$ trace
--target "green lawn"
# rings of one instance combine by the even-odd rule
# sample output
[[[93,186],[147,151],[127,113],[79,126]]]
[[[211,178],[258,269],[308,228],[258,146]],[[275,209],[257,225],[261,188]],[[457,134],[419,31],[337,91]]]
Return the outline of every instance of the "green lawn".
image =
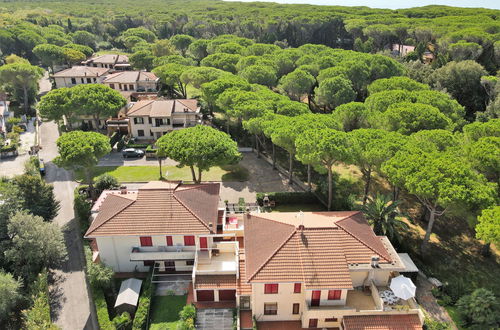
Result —
[[[183,308],[186,304],[187,296],[155,296],[153,299],[153,303],[151,307],[151,321],[150,330],[177,330],[177,323],[179,319],[179,313]]]
[[[119,182],[142,182],[160,179],[159,178],[159,166],[100,166],[96,168],[95,177],[105,173],[107,173],[117,178]],[[202,181],[247,181],[249,173],[247,169],[239,165],[227,165],[229,166],[215,167],[211,168],[208,172],[203,172],[202,177]],[[175,180],[192,181],[191,170],[187,167],[179,168],[175,166],[163,166],[162,169],[165,178],[169,180]],[[76,179],[83,182],[84,178],[82,171],[76,171]]]

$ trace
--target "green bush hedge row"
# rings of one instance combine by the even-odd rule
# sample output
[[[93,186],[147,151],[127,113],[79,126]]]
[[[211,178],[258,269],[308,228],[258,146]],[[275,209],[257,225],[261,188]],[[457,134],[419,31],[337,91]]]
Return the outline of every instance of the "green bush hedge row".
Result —
[[[102,290],[98,288],[92,288],[92,294],[97,313],[98,321],[100,328],[107,330],[112,330],[116,329],[109,317],[109,315],[106,301]]]
[[[138,306],[135,315],[132,327],[133,330],[139,330],[146,329],[148,313],[150,307],[151,299],[151,272],[148,277],[143,281],[143,288],[142,292],[140,296]]]
[[[274,201],[278,204],[315,204],[319,203],[319,202],[315,195],[311,192],[271,192],[267,194],[270,201]],[[257,202],[261,205],[263,205],[263,199],[266,193],[257,193]]]

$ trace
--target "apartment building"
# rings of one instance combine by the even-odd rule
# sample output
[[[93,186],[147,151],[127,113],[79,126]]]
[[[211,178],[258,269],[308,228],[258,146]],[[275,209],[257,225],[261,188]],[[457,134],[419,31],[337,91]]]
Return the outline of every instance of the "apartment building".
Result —
[[[159,78],[154,74],[150,72],[142,71],[126,71],[122,72],[116,72],[109,75],[101,82],[106,85],[107,85],[113,89],[120,91],[127,99],[131,93],[135,92],[150,93],[154,93],[158,91],[158,86]]]
[[[68,87],[72,87],[81,84],[89,84],[102,83],[102,82],[109,72],[108,68],[95,67],[81,66],[73,66],[73,67],[54,73],[52,76],[55,82],[56,88]]]

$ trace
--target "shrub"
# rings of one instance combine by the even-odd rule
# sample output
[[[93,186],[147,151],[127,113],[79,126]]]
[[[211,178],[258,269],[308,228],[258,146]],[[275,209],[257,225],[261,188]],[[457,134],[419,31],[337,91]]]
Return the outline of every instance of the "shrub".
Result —
[[[115,328],[109,317],[108,310],[106,302],[103,291],[98,288],[92,287],[92,295],[94,302],[96,308],[98,321],[100,329],[107,330],[114,330]]]
[[[188,318],[195,319],[196,317],[196,309],[194,305],[192,304],[182,307],[184,308],[179,312],[179,316],[181,320],[185,320],[190,319]]]
[[[12,127],[12,132],[15,133],[20,134],[24,132],[24,129],[21,127],[17,125],[16,125]]]
[[[492,292],[484,288],[480,288],[472,292],[472,294],[461,297],[456,305],[460,317],[465,327],[472,327],[480,329],[493,329],[500,326],[500,304],[497,298]]]
[[[40,168],[40,163],[38,157],[34,156],[31,156],[28,161],[25,162],[25,174],[27,174],[33,176],[40,176],[40,171],[39,166]]]
[[[32,287],[33,295],[33,305],[30,309],[23,311],[23,315],[25,320],[25,325],[26,329],[46,329],[50,330],[59,329],[51,322],[49,301],[48,292],[48,287],[47,272],[42,272],[44,273],[39,274],[37,279]]]
[[[117,179],[113,176],[109,174],[105,173],[97,177],[95,183],[95,188],[102,191],[103,190],[115,188],[119,187],[119,184]]]
[[[132,322],[132,320],[130,314],[127,312],[123,312],[122,314],[115,317],[112,321],[113,325],[119,330],[120,329],[128,329],[128,328]]]
[[[117,146],[117,150],[120,151],[125,147],[126,143],[126,136],[122,136],[120,140],[118,142]]]
[[[267,194],[270,201],[274,201],[278,204],[315,204],[319,203],[319,202],[315,195],[311,192],[271,192]],[[263,205],[263,199],[266,193],[257,193],[257,201],[259,205]]]
[[[89,187],[84,187],[80,186],[75,189],[74,198],[74,207],[75,215],[79,222],[83,235],[88,228],[90,224],[89,219],[91,215],[91,211],[92,205],[90,201],[88,201],[88,196],[85,189]]]
[[[85,253],[87,269],[87,273],[90,285],[95,288],[101,289],[105,289],[110,288],[113,284],[113,278],[114,274],[113,270],[109,267],[101,263],[94,263],[92,260],[92,253],[88,245],[85,249]]]
[[[177,329],[180,330],[194,330],[195,328],[195,323],[193,318],[189,318],[189,319],[179,321],[178,324]]]
[[[451,325],[445,322],[442,322],[436,321],[430,318],[426,318],[424,322],[424,325],[425,329],[430,330],[447,330],[452,329]]]
[[[137,330],[145,329],[147,322],[148,312],[150,307],[151,299],[151,272],[143,283],[143,289],[139,299],[138,307],[136,311],[132,327],[132,329]]]
[[[112,148],[118,141],[120,141],[121,136],[119,132],[114,132],[110,137],[110,144]]]

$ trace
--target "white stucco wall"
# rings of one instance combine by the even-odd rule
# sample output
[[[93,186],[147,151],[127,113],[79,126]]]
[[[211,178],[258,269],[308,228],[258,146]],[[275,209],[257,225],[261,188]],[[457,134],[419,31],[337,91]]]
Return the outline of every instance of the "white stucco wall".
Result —
[[[376,286],[384,286],[388,285],[388,283],[390,275],[390,271],[378,269],[374,269],[373,272],[373,280]],[[362,286],[369,273],[368,271],[359,271],[351,270],[350,272],[352,281],[353,283],[353,287],[355,287]]]
[[[54,77],[55,85],[56,83],[56,88],[68,87],[72,87],[81,84],[87,84],[90,82],[87,82],[87,78],[90,78],[92,84],[97,83],[101,83],[103,79],[103,77],[74,77],[76,82],[74,85],[72,82],[71,77]],[[83,83],[82,81],[83,78]]]
[[[279,283],[278,290],[278,294],[264,294],[264,283],[254,283],[252,286],[252,297],[251,302],[253,315],[255,315],[258,321],[298,320],[299,320],[304,309],[305,298],[304,293],[304,285],[302,284],[301,293],[294,293],[294,283]],[[278,303],[278,308],[277,315],[264,315],[264,303]],[[293,314],[293,303],[299,303],[299,314]]]
[[[118,236],[116,237],[100,237],[96,238],[101,261],[112,268],[116,272],[131,272],[136,271],[145,272],[149,270],[149,266],[144,266],[142,261],[130,261],[130,254],[133,247],[141,247],[139,236]],[[166,236],[162,236],[152,236],[152,240],[153,246],[167,246]],[[175,260],[176,270],[191,270],[193,266],[186,266],[185,260]],[[178,245],[176,244],[184,245],[184,235],[172,235],[173,246]],[[199,239],[197,236],[195,242],[199,246]]]

